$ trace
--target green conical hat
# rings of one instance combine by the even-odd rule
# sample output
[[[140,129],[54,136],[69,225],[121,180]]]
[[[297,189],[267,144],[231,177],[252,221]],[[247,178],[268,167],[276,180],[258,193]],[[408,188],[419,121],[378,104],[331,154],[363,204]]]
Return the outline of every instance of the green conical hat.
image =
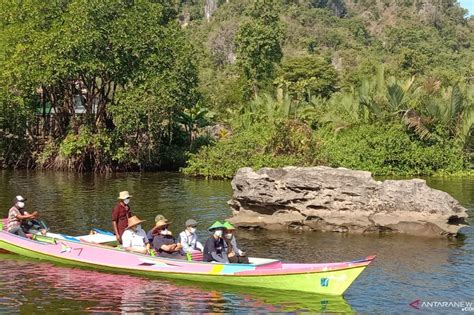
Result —
[[[225,226],[219,221],[214,222],[211,226],[210,226],[208,230],[211,231],[215,229],[221,228],[225,228]]]
[[[225,221],[223,225],[225,229],[230,230],[235,230],[235,228],[230,222],[226,221]]]

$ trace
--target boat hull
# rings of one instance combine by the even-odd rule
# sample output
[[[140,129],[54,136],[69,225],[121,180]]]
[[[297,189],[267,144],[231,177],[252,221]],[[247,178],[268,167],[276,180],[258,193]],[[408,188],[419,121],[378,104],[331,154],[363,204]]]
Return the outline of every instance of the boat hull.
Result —
[[[171,259],[155,258],[139,254],[134,254],[115,249],[102,246],[64,241],[59,241],[55,244],[47,244],[23,238],[4,232],[0,232],[0,248],[27,257],[51,261],[58,263],[115,272],[131,273],[139,275],[202,282],[216,283],[235,286],[245,286],[298,291],[328,295],[342,295],[372,260],[373,257],[360,261],[328,264],[281,264],[276,267],[272,264],[259,266],[253,265],[223,264],[216,264],[181,261]]]

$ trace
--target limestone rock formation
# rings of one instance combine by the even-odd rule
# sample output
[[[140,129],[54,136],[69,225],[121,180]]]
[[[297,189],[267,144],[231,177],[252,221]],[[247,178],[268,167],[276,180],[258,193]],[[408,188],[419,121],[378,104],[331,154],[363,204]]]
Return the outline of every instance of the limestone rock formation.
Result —
[[[315,230],[357,233],[392,232],[431,236],[455,236],[459,229],[466,225],[467,210],[448,194],[431,188],[422,179],[375,181],[369,172],[319,166],[307,168],[302,167],[264,168],[256,172],[249,168],[240,169],[232,181],[234,193],[229,203],[234,210],[234,214],[230,221],[237,226],[246,228]]]

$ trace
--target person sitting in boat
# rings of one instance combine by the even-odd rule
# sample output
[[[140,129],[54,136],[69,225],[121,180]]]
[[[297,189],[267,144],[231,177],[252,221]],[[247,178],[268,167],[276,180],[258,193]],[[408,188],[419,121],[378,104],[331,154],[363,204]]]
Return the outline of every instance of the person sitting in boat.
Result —
[[[157,226],[156,224],[161,221],[166,219],[163,215],[159,214],[155,216],[155,225],[152,229],[147,232],[147,237],[150,243],[153,243],[154,236],[153,234]]]
[[[225,237],[224,237],[226,248],[227,256],[230,263],[238,263],[249,264],[249,260],[245,253],[237,247],[236,239],[234,234],[235,228],[232,224],[226,221],[224,222],[225,232],[224,230]]]
[[[228,258],[226,254],[225,245],[223,238],[223,232],[225,228],[221,222],[217,221],[208,229],[212,234],[207,240],[204,246],[203,261],[208,262],[214,262],[227,263],[229,262]]]
[[[180,243],[182,246],[184,252],[192,254],[197,251],[202,252],[204,248],[202,244],[198,240],[197,233],[196,235],[196,230],[198,223],[195,219],[189,219],[185,222],[186,228],[184,231],[179,234],[180,239]]]
[[[149,253],[150,249],[150,244],[146,235],[145,231],[141,228],[141,223],[145,222],[144,220],[140,220],[137,216],[133,216],[128,219],[128,224],[125,231],[123,233],[121,238],[122,242],[123,249],[127,251],[140,253],[145,254]]]
[[[168,230],[170,222],[165,218],[156,223],[153,232],[153,246],[156,252],[157,256],[161,257],[177,259],[184,259],[184,257],[181,244],[176,242],[175,238],[172,236],[172,232]]]
[[[128,191],[123,191],[119,193],[118,202],[114,208],[112,212],[112,222],[113,230],[116,236],[118,243],[122,244],[122,235],[127,227],[128,223],[128,219],[133,216],[132,215],[129,204],[131,196]]]
[[[8,226],[7,228],[8,232],[24,237],[26,237],[23,224],[31,220],[37,219],[39,216],[37,210],[30,214],[25,210],[25,203],[26,199],[19,195],[15,197],[13,203],[15,204],[9,209],[8,218]]]

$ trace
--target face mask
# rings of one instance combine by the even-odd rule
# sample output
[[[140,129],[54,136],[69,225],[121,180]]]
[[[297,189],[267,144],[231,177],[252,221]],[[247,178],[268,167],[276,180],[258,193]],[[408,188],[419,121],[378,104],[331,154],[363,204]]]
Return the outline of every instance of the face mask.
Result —
[[[196,232],[196,228],[192,227],[189,228],[190,233],[195,233]]]
[[[223,233],[223,231],[221,230],[217,230],[214,232],[214,236],[215,235],[219,237],[222,237]]]
[[[226,234],[226,238],[229,239],[233,238],[232,237],[232,235],[233,234],[230,233]]]
[[[18,202],[17,204],[19,208],[24,208],[25,204],[24,202]]]
[[[138,224],[136,227],[137,230],[142,228],[141,225],[142,224]]]
[[[130,200],[131,199],[125,199],[123,200],[124,204],[128,205]]]
[[[164,229],[160,231],[160,234],[163,235],[168,235],[169,233],[170,232],[166,229]]]

